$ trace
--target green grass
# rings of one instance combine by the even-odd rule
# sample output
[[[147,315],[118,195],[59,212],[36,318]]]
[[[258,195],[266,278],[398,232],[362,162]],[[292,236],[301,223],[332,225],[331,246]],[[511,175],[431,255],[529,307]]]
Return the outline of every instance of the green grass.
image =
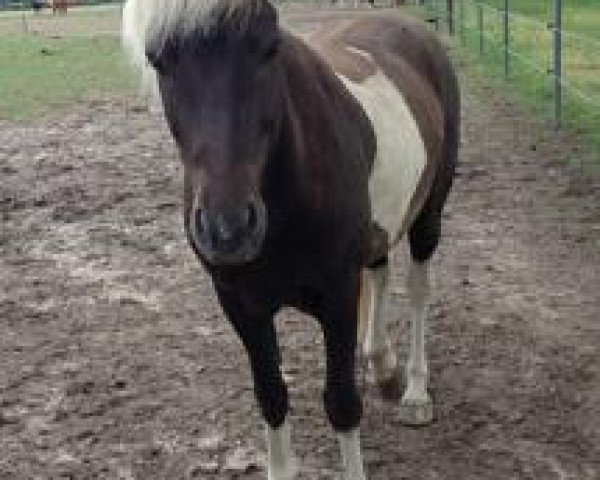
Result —
[[[28,17],[28,33],[21,28],[21,19],[7,14],[0,16],[0,28],[11,26],[21,30],[7,34],[8,28],[0,30],[0,102],[0,120],[22,122],[38,118],[73,105],[79,102],[125,94],[135,91],[136,83],[134,76],[122,52],[118,35],[118,9],[109,14],[95,10],[72,11],[62,19],[54,19],[48,16]]]
[[[564,124],[600,150],[600,0],[565,0],[565,30],[573,34],[565,33],[563,59],[564,79],[569,86],[563,89],[563,118]],[[510,9],[518,15],[510,18],[510,73],[506,87],[521,100],[550,119],[554,113],[554,77],[547,72],[553,68],[553,32],[546,27],[553,15],[553,0],[510,0]],[[464,0],[464,13],[465,25],[463,45],[470,58],[481,66],[486,75],[495,78],[504,78],[503,24],[501,15],[496,9],[504,9],[504,0],[486,0],[482,2]],[[480,38],[478,28],[478,3],[488,4],[483,10],[484,34],[484,53],[480,55]],[[438,0],[438,5],[445,6],[445,1]]]
[[[600,2],[597,0],[563,0],[564,10],[564,28],[578,33],[600,39]],[[554,11],[554,0],[509,0],[509,8],[516,13],[536,18],[546,22],[553,19]],[[504,8],[504,0],[483,0],[483,2],[501,10]]]
[[[47,113],[58,108],[63,108],[77,102],[99,96],[111,95],[132,90],[133,86],[132,75],[121,53],[118,39],[107,37],[50,39],[31,37],[3,38],[0,52],[0,120],[28,120]]]

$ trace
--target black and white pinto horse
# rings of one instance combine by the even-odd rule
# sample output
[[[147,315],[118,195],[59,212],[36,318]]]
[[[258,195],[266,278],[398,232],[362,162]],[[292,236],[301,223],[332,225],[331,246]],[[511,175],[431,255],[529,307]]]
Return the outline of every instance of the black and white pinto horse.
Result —
[[[273,317],[284,306],[292,306],[315,317],[322,327],[326,350],[325,411],[339,438],[345,480],[365,480],[359,437],[361,402],[355,380],[356,348],[361,342],[375,381],[385,396],[398,399],[403,419],[411,425],[427,424],[432,418],[432,403],[427,391],[428,370],[425,353],[425,311],[428,294],[428,261],[439,243],[442,209],[451,185],[457,157],[459,129],[459,95],[456,77],[442,45],[422,26],[397,16],[366,14],[360,19],[332,22],[305,42],[280,26],[277,13],[268,0],[128,0],[124,11],[123,38],[136,59],[154,70],[167,122],[177,144],[184,167],[184,223],[190,243],[211,276],[222,307],[248,353],[258,402],[267,425],[268,479],[291,480],[297,471],[290,440],[287,387],[282,377]],[[388,320],[394,316],[386,307],[390,250],[407,234],[410,250],[407,287],[412,313],[412,329],[404,395],[400,396],[400,376],[396,356],[388,335]]]

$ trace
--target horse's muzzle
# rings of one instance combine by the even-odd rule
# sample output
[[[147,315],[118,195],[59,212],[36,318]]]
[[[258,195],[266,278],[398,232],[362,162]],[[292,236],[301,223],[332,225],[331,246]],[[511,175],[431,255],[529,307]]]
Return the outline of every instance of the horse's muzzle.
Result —
[[[190,214],[190,230],[191,238],[200,254],[209,262],[216,265],[234,265],[247,263],[253,261],[260,252],[265,236],[267,220],[266,209],[263,202],[257,199],[249,202],[243,207],[224,210],[193,208]]]

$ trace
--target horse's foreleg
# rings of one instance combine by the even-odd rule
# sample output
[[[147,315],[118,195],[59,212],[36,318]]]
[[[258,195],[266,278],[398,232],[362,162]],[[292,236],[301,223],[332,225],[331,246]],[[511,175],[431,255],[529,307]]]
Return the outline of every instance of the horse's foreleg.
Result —
[[[280,370],[279,361],[279,353],[272,315],[268,314],[251,314],[239,304],[237,298],[230,298],[226,295],[220,294],[221,304],[245,347],[249,358],[254,384],[254,390],[266,425],[268,452],[268,480],[292,480],[295,476],[297,469],[297,461],[293,453],[291,442],[290,427],[287,419],[288,407],[288,391]]]
[[[402,399],[401,415],[404,422],[411,425],[423,425],[429,423],[433,418],[432,403],[427,391],[428,370],[425,351],[426,305],[429,295],[428,265],[426,261],[422,262],[411,259],[407,280],[407,288],[412,317],[410,340],[410,349],[408,361],[406,368],[407,387]]]
[[[239,328],[238,333],[244,331],[242,339],[248,352],[253,376],[255,393],[263,416],[266,422],[266,429],[268,452],[268,480],[292,480],[296,475],[298,464],[291,445],[291,429],[287,418],[288,406],[288,392],[280,370],[278,361],[279,355],[272,320],[269,320],[270,325],[264,329],[250,321],[248,327],[254,331],[250,334]]]
[[[398,400],[400,396],[400,377],[396,354],[390,339],[388,326],[391,316],[389,310],[389,296],[388,287],[390,272],[389,260],[386,258],[374,265],[364,270],[361,285],[361,304],[360,315],[367,318],[360,319],[362,323],[366,324],[366,332],[363,347],[365,355],[369,363],[369,368],[373,376],[373,382],[379,389],[383,397],[390,400]]]
[[[298,468],[298,461],[295,456],[291,444],[291,431],[289,423],[286,419],[280,427],[274,427],[268,424],[266,428],[267,432],[268,460],[268,480],[290,480],[294,479]]]
[[[347,432],[338,432],[338,440],[340,448],[344,472],[343,476],[343,480],[366,480],[366,476],[364,471],[360,440],[360,429],[357,427]]]
[[[364,471],[360,443],[359,424],[362,412],[362,406],[355,380],[355,358],[357,343],[357,314],[356,301],[359,291],[359,275],[357,274],[347,285],[336,292],[328,292],[327,304],[319,318],[323,328],[326,350],[326,380],[324,398],[325,408],[328,418],[337,434],[342,456],[344,472],[343,480],[366,480]]]

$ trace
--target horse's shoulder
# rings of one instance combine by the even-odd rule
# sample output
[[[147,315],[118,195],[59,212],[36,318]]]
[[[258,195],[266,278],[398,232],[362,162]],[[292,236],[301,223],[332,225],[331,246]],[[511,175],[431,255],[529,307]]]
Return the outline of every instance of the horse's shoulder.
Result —
[[[379,15],[370,15],[357,20],[343,21],[336,24],[328,24],[327,28],[319,30],[308,38],[308,44],[332,69],[337,75],[356,85],[368,85],[370,80],[377,87],[375,77],[384,77],[389,83],[406,102],[419,126],[431,158],[436,157],[443,137],[444,114],[442,102],[430,73],[430,62],[437,62],[437,57],[444,55],[442,47],[432,34],[412,19],[394,15],[390,17]]]

